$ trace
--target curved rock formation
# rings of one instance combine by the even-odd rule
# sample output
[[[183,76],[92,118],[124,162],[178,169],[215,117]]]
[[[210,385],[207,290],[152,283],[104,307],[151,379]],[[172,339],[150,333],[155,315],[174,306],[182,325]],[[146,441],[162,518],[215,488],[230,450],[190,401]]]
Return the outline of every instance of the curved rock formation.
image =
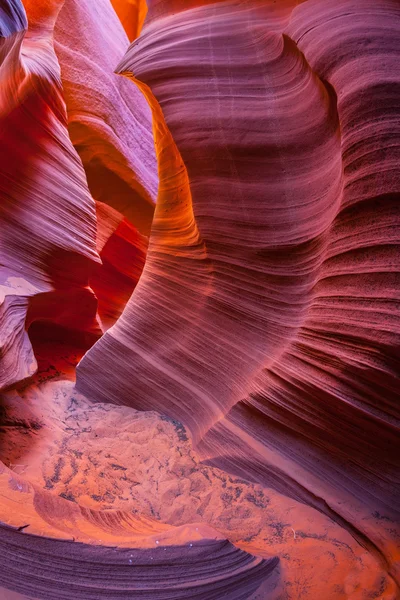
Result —
[[[129,42],[108,0],[98,2],[67,0],[58,2],[60,9],[54,29],[55,50],[60,63],[62,80],[68,115],[68,126],[70,137],[83,162],[90,190],[98,205],[97,212],[98,229],[108,229],[102,219],[108,220],[113,211],[104,209],[104,203],[123,215],[125,220],[107,243],[98,248],[103,264],[97,267],[90,280],[99,302],[98,308],[103,330],[111,326],[120,315],[140,276],[144,263],[147,241],[142,234],[148,235],[151,227],[158,182],[156,160],[151,127],[151,115],[145,99],[138,89],[113,73],[115,66],[128,47]]]
[[[19,393],[13,391],[4,396],[0,435],[0,459],[13,470],[19,481],[28,482],[40,497],[45,493],[45,510],[39,512],[40,518],[60,529],[57,507],[60,499],[68,502],[63,509],[101,523],[103,528],[95,530],[89,543],[130,547],[145,549],[144,533],[139,540],[122,539],[120,527],[127,522],[138,529],[152,520],[155,529],[165,522],[181,529],[171,531],[171,543],[180,546],[175,558],[177,569],[181,555],[191,578],[197,576],[185,561],[198,534],[214,537],[205,526],[210,525],[224,537],[243,551],[258,557],[279,557],[279,565],[256,593],[255,598],[273,600],[284,597],[341,598],[338,588],[346,588],[348,595],[356,594],[359,586],[373,593],[384,587],[386,598],[394,598],[394,586],[374,557],[357,543],[344,529],[316,511],[268,489],[202,464],[198,455],[192,448],[188,433],[180,423],[152,412],[138,412],[129,408],[90,402],[74,390],[72,382],[66,380],[67,372],[57,376],[46,368],[46,358],[41,354],[40,359],[42,377]],[[68,524],[68,532],[78,541],[89,526],[76,516],[73,524]],[[37,514],[25,518],[24,536],[34,533]],[[187,531],[188,537],[186,546],[182,546],[179,531]],[[161,543],[158,531],[153,545],[160,551]],[[98,589],[98,583],[90,574],[91,585]],[[54,345],[47,360],[54,360]],[[5,514],[12,513],[7,499]],[[233,548],[228,560],[236,561]],[[167,582],[159,580],[157,586],[162,588]],[[227,598],[231,592],[227,581]],[[73,589],[65,593],[73,597]],[[47,570],[54,568],[49,561]],[[20,585],[13,589],[27,589]],[[104,523],[109,524],[106,534]]]
[[[58,4],[48,5],[44,14],[36,4],[28,4],[31,31],[24,37],[27,23],[21,5],[10,1],[2,11],[1,83],[7,95],[2,97],[2,140],[7,151],[2,160],[2,263],[5,289],[2,369],[3,385],[23,380],[34,372],[36,364],[26,331],[31,324],[43,320],[84,331],[95,326],[96,300],[86,283],[100,279],[94,268],[99,259],[95,249],[95,220],[94,203],[87,190],[82,167],[67,136],[65,109],[57,64],[52,46],[51,29],[57,16]],[[1,559],[0,582],[8,588],[40,598],[125,598],[133,593],[145,598],[219,598],[223,595],[233,599],[249,598],[271,574],[277,564],[277,559],[258,558],[239,549],[206,526],[173,528],[129,513],[88,510],[30,484],[27,480],[1,465],[0,483]],[[122,252],[125,263],[113,265],[125,278],[138,280],[132,266],[138,269],[144,261],[146,242],[127,220],[99,205],[98,218],[103,226],[98,233],[98,246],[104,262],[101,273],[103,277],[115,260],[115,253]],[[2,419],[2,432],[20,428],[25,432],[42,430],[42,424],[29,421],[29,407],[24,402],[20,421]],[[141,255],[141,262],[128,256],[134,246]],[[67,396],[63,387],[57,386],[56,395]],[[12,447],[14,452],[25,448],[23,443]],[[39,338],[43,349],[43,331],[39,331]],[[42,364],[38,380],[44,376]],[[16,471],[21,465],[11,464]]]
[[[68,126],[71,139],[83,162],[90,190],[95,200],[108,204],[124,215],[144,236],[149,234],[152,222],[158,182],[156,160],[151,128],[151,114],[141,92],[122,78],[115,76],[114,69],[128,47],[129,41],[111,5],[109,0],[63,0],[57,0],[61,7],[54,29],[55,49],[60,63],[62,80],[69,121]]]
[[[3,151],[0,163],[1,386],[7,388],[0,400],[0,586],[39,599],[149,598],[153,599],[306,600],[397,600],[400,594],[399,377],[399,247],[400,7],[396,0],[148,0],[147,20],[138,38],[146,10],[142,1],[24,0],[29,27],[20,0],[7,0],[0,5],[0,134]]]
[[[53,50],[48,20],[52,15],[36,21],[32,15],[32,32],[26,35],[26,18],[20,2],[4,2],[0,14],[0,85],[1,89],[0,110],[0,133],[2,153],[0,164],[0,248],[1,256],[0,279],[1,288],[0,323],[0,352],[1,360],[0,387],[6,387],[33,374],[37,365],[26,330],[33,320],[53,321],[61,326],[91,333],[98,336],[100,332],[95,320],[96,300],[87,286],[90,269],[99,259],[95,247],[95,207],[88,191],[82,166],[68,136],[64,101],[62,95],[58,64]]]
[[[78,388],[91,398],[169,414],[188,426],[205,459],[313,505],[336,519],[384,562],[394,577],[397,558],[396,527],[399,491],[398,363],[399,177],[396,135],[399,119],[399,6],[390,0],[326,2],[308,1],[294,9],[293,3],[233,2],[180,4],[151,2],[148,23],[117,69],[136,80],[152,105],[160,174],[160,189],[147,262],[141,281],[120,320],[85,356],[78,368]]]

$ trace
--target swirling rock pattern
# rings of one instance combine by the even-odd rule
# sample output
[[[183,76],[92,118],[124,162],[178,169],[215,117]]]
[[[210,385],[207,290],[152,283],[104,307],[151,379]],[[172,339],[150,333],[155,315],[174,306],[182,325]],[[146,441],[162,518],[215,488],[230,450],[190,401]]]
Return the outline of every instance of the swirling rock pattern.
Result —
[[[0,6],[0,133],[5,151],[0,162],[2,298],[0,309],[1,385],[10,388],[1,397],[0,420],[0,586],[37,598],[183,598],[247,600],[342,600],[397,599],[400,593],[399,554],[399,247],[400,7],[396,0],[165,0],[127,1],[25,0],[29,29],[20,0],[5,0]]]
[[[1,99],[0,104],[0,130],[2,154],[0,162],[1,233],[0,238],[1,265],[0,270],[0,348],[1,358],[0,387],[5,387],[32,375],[37,365],[25,327],[35,320],[51,320],[60,325],[95,334],[100,331],[95,321],[96,303],[93,294],[87,286],[88,276],[92,265],[99,261],[95,246],[95,206],[87,188],[83,168],[68,136],[65,109],[58,66],[46,21],[33,23],[32,33],[24,36],[27,25],[25,13],[18,2],[4,2],[1,9],[0,66]]]
[[[119,72],[137,79],[153,107],[160,174],[160,190],[146,268],[136,291],[118,323],[85,356],[78,368],[78,388],[92,398],[170,414],[190,428],[204,459],[309,503],[337,519],[378,556],[384,555],[394,578],[398,556],[395,539],[399,492],[398,365],[399,177],[398,160],[399,6],[391,0],[329,3],[310,0],[300,5],[253,2],[192,3],[150,3],[149,22],[118,67]],[[96,375],[99,363],[106,367],[101,376]]]
[[[121,599],[138,595],[146,599],[183,599],[191,595],[206,600],[217,599],[224,595],[235,600],[247,598],[269,577],[277,563],[276,559],[267,560],[253,557],[224,540],[209,528],[203,526],[176,528],[161,525],[150,520],[112,511],[105,513],[83,509],[61,498],[52,499],[49,493],[38,491],[5,469],[0,474],[2,486],[2,507],[11,515],[18,509],[18,519],[6,517],[7,526],[1,526],[0,544],[1,550],[2,584],[16,591],[51,600],[78,597],[87,600],[102,598]],[[19,533],[29,528],[29,535]]]
[[[54,28],[55,49],[60,63],[62,80],[68,115],[68,126],[71,139],[83,162],[90,190],[95,199],[110,205],[120,212],[145,235],[149,234],[152,221],[157,190],[157,168],[151,126],[151,115],[147,104],[140,91],[122,78],[114,75],[115,66],[126,51],[129,41],[113,9],[108,0],[90,1],[64,0]]]

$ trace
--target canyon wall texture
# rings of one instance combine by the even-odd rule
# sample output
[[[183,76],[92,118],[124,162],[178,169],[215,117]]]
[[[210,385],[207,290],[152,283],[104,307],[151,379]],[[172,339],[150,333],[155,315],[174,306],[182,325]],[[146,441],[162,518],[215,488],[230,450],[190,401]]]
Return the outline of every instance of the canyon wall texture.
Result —
[[[1,586],[37,598],[177,598],[272,600],[400,599],[400,429],[399,425],[400,271],[400,6],[397,0],[146,0],[24,0],[4,0],[0,5],[1,234],[0,381],[4,393],[0,405],[0,504]]]

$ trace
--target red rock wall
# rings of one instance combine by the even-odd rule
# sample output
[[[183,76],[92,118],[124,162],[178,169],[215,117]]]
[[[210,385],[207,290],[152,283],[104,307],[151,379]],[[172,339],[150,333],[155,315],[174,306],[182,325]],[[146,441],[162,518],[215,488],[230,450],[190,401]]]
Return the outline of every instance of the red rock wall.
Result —
[[[24,38],[26,18],[20,3],[7,3],[1,8],[2,25],[0,43],[0,138],[1,149],[0,166],[0,248],[1,256],[0,279],[0,352],[2,359],[0,375],[0,387],[5,387],[34,374],[37,364],[25,329],[32,320],[45,319],[51,315],[54,301],[58,306],[56,321],[60,324],[95,334],[100,332],[95,320],[96,304],[92,292],[87,286],[90,269],[99,259],[95,246],[95,204],[88,191],[83,168],[68,136],[66,112],[62,92],[59,68],[52,45],[50,24],[55,15],[49,10],[50,16],[42,15],[42,21],[35,20],[36,15],[32,13],[32,32]],[[76,311],[75,300],[79,295],[82,310]]]
[[[310,2],[299,5],[233,1],[184,9],[164,2],[150,8],[148,24],[118,67],[121,73],[135,77],[153,105],[160,174],[160,192],[146,266],[139,286],[118,323],[89,351],[78,368],[78,387],[92,398],[170,414],[187,425],[207,460],[311,503],[343,523],[358,537],[395,559],[391,541],[382,539],[376,514],[394,519],[398,506],[398,364],[399,176],[397,153],[399,63],[399,4],[389,1]],[[98,364],[106,366],[102,377],[96,377]]]
[[[365,600],[369,597],[397,600],[399,587],[399,260],[400,5],[396,0],[219,0],[148,0],[148,13],[142,2],[92,0],[25,0],[5,0],[0,6],[0,388],[9,390],[2,399],[0,417],[16,403],[18,419],[5,422],[33,433],[30,419],[43,401],[36,442],[28,451],[13,429],[5,446],[24,450],[32,468],[25,478],[0,463],[0,585],[31,596],[48,599],[129,597],[270,600],[289,599]],[[75,473],[70,440],[92,430],[83,423],[70,432],[65,420],[75,418],[76,390],[93,402],[82,413],[98,433],[82,442],[82,452],[100,456],[103,440],[114,437],[128,463],[132,443],[106,415],[112,403],[151,413],[155,449],[145,461],[156,462],[158,421],[171,418],[187,442],[185,426],[199,456],[177,470],[183,485],[170,484],[172,433],[157,475],[136,493],[140,509],[91,508],[68,491]],[[235,504],[236,489],[268,489],[268,503],[249,492],[246,497],[257,509]],[[95,502],[96,468],[78,484],[81,496]],[[167,502],[172,493],[184,497],[178,507],[157,515],[153,507]],[[58,487],[42,484],[45,450]],[[52,376],[36,363],[55,356]],[[148,492],[158,498],[147,507],[156,521],[142,511]],[[73,378],[76,360],[91,346],[76,369],[76,389],[63,378]],[[271,518],[271,502],[283,507],[280,520]],[[251,533],[263,514],[270,529]],[[166,559],[155,556],[161,534]],[[197,491],[199,472],[211,485]],[[225,480],[218,468],[241,479]],[[203,525],[195,527],[194,515],[201,514]],[[69,361],[68,377],[59,365]],[[115,480],[107,475],[104,491]],[[224,535],[203,524],[213,523]]]

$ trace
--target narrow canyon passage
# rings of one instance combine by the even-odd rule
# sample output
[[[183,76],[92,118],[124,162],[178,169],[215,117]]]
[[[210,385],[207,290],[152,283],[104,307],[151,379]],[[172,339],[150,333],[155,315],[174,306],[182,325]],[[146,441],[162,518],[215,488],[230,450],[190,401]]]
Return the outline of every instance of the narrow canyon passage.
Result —
[[[2,0],[0,8],[0,570],[0,599],[164,600],[360,600],[400,598],[399,255],[400,6],[395,0],[146,0]]]

